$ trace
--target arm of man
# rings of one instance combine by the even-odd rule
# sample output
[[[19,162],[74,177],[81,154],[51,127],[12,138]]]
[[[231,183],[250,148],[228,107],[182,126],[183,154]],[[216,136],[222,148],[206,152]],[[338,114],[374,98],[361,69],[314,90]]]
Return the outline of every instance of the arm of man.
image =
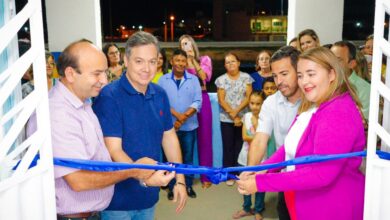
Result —
[[[189,118],[197,112],[197,109],[193,108],[194,107],[190,107],[183,113],[187,118],[188,119]]]
[[[132,178],[136,178],[141,180],[148,186],[163,186],[168,184],[170,180],[174,177],[175,173],[168,173],[164,171],[160,171],[141,169],[143,170],[136,169],[132,169],[128,172],[134,172]],[[108,150],[110,154],[113,161],[120,162],[124,162],[133,163],[133,160],[123,151],[122,146],[122,139],[115,137],[105,137],[104,139]],[[149,158],[141,158],[134,163],[141,163],[147,160],[152,162],[149,164],[156,164],[156,161]]]
[[[128,178],[137,178],[141,176],[145,176],[150,175],[155,171],[151,170],[129,169],[127,170],[116,171],[110,172],[98,172],[85,170],[81,170],[65,175],[64,178],[65,180],[73,190],[77,192],[104,188],[111,185],[119,182]],[[134,163],[141,164],[149,164],[151,165],[156,164],[156,161],[146,157],[138,160]]]
[[[250,145],[250,147],[248,153],[248,166],[254,166],[260,164],[261,161],[265,154],[267,148],[267,144],[270,136],[265,133],[260,132],[256,132],[256,133]]]
[[[182,155],[179,142],[176,133],[174,129],[173,128],[169,130],[164,132],[163,137],[162,143],[163,149],[168,161],[171,162],[178,163],[182,163]],[[176,182],[184,183],[182,184],[176,184],[174,188],[174,202],[178,202],[178,207],[177,205],[176,211],[177,213],[181,212],[185,205],[188,196],[187,195],[185,184],[184,174],[177,174],[176,177]]]
[[[104,137],[104,140],[107,148],[113,161],[118,162],[122,162],[133,163],[133,160],[123,151],[122,146],[122,139],[117,137]]]
[[[197,80],[193,82],[194,91],[194,95],[192,98],[192,102],[191,104],[184,113],[180,113],[175,110],[176,109],[171,108],[171,113],[179,120],[181,124],[185,123],[186,120],[192,116],[197,112],[199,112],[200,108],[202,104],[202,96],[200,84],[198,80]]]
[[[199,112],[201,108],[202,104],[202,93],[200,83],[196,76],[195,78],[197,79],[192,81],[194,91],[194,95],[192,97],[192,102],[190,106],[184,113],[187,117],[188,118],[190,117],[197,112]]]
[[[70,114],[65,110],[59,111],[61,110],[54,111],[59,106],[51,105],[51,111],[52,138],[53,148],[53,155],[57,157],[66,157],[78,159],[93,159],[94,153],[87,150],[86,141],[82,131],[83,126],[77,118]],[[108,172],[99,172],[73,169],[64,167],[55,167],[55,178],[64,178],[64,179],[74,191],[83,191],[103,188],[128,178],[145,175],[145,174],[138,169]],[[135,163],[152,164],[156,164],[154,160],[147,158],[142,158]],[[148,171],[146,176],[152,174]],[[100,151],[104,149],[96,149]]]
[[[185,115],[176,111],[174,108],[170,108],[170,111],[173,116],[179,121],[182,123],[184,123],[186,119],[187,119]]]
[[[93,105],[93,109],[98,119],[103,132],[105,145],[110,155],[111,159],[115,162],[133,163],[133,161],[123,149],[122,146],[123,127],[122,126],[122,114],[121,107],[113,95],[114,94],[111,90],[107,89],[102,91],[100,95],[96,98]],[[132,177],[142,180],[150,177],[155,171],[153,170],[142,170],[142,172],[137,172]],[[156,164],[156,161],[148,158],[151,164]],[[132,172],[131,170],[128,172]]]
[[[246,127],[246,123],[244,120],[242,128],[242,135],[243,141],[250,143],[252,142],[253,138],[254,137],[252,137],[247,134]],[[244,117],[245,119],[245,116]]]
[[[178,112],[173,108],[170,108],[170,111],[172,115],[176,118],[176,122],[175,120],[174,125],[175,130],[179,130],[182,125],[187,119],[186,115],[182,114]]]

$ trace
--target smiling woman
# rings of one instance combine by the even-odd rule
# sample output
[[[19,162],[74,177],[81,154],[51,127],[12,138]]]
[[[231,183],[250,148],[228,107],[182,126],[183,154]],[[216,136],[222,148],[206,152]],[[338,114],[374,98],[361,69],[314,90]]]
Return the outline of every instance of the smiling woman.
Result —
[[[319,38],[317,34],[314,30],[310,29],[308,29],[301,31],[298,35],[298,46],[301,51],[304,51],[308,49],[320,46],[320,42]]]
[[[116,44],[110,43],[108,44],[107,44],[103,47],[103,51],[106,56],[108,64],[108,81],[111,82],[115,80],[120,78],[121,75],[126,69],[123,63],[121,61],[119,48]]]
[[[299,112],[304,112],[311,106],[314,104],[318,106],[325,102],[330,100],[336,96],[340,95],[346,92],[348,92],[353,99],[360,110],[361,104],[354,88],[351,87],[346,75],[345,70],[337,58],[329,49],[323,48],[318,48],[307,51],[300,56],[298,68],[298,82],[299,86],[304,93],[301,107]],[[319,78],[323,78],[320,81]]]
[[[321,98],[325,96],[329,88],[330,84],[334,81],[335,77],[335,72],[333,69],[329,71],[318,64],[314,62],[309,60],[301,59],[298,63],[298,74],[297,72],[298,80],[298,84],[305,96],[308,101],[315,103],[319,102]]]
[[[309,155],[322,155],[354,152],[363,150],[366,143],[363,123],[363,116],[360,110],[360,105],[354,91],[349,85],[342,66],[335,55],[328,48],[318,47],[306,51],[300,55],[298,63],[298,83],[304,94],[299,113],[285,138],[285,144],[274,153],[264,164],[270,164]],[[250,194],[257,191],[261,192],[270,191],[284,191],[286,202],[291,219],[307,220],[312,219],[327,219],[348,220],[363,219],[364,176],[359,169],[361,158],[353,158],[344,160],[295,166],[287,166],[285,171],[278,169],[270,170],[266,173],[249,175],[237,182],[241,194]]]

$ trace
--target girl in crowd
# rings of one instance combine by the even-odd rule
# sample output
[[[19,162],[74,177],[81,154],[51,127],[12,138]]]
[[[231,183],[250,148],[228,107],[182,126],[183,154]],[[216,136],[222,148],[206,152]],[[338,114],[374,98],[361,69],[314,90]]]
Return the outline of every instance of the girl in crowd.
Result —
[[[46,73],[48,90],[49,90],[55,85],[56,79],[53,78],[53,74],[55,67],[55,63],[53,55],[48,51],[45,51],[46,65]],[[25,82],[22,86],[22,95],[23,99],[25,97],[34,90],[34,79],[32,65],[28,70],[27,72],[29,72],[31,77],[31,80],[26,83]]]
[[[298,63],[298,84],[304,94],[298,115],[285,139],[285,145],[278,149],[273,156],[263,163],[267,164],[279,162],[309,155],[322,155],[354,152],[363,150],[366,143],[364,129],[363,116],[360,109],[361,105],[354,90],[349,84],[342,65],[334,54],[324,47],[317,47],[301,54]],[[238,184],[238,191],[243,194],[250,194],[255,192],[276,191],[284,191],[287,206],[292,220],[308,220],[312,219],[323,220],[359,220],[363,218],[364,177],[359,169],[362,159],[357,157],[326,162],[287,167],[285,172],[280,172],[281,168],[268,170],[267,173],[250,174],[242,175]]]
[[[363,50],[364,55],[368,55],[372,56],[373,54],[373,42],[374,36],[372,35],[374,34],[370,35],[366,38],[365,44]]]
[[[170,72],[167,68],[167,63],[166,54],[164,49],[161,49],[158,55],[157,67],[157,71],[153,79],[152,80],[153,83],[157,84],[161,76],[168,72]]]
[[[371,79],[372,66],[373,50],[373,35],[369,35],[366,39],[365,44],[363,48],[362,52],[364,55],[367,62],[369,75]],[[381,62],[383,63],[382,68],[382,76],[384,79],[384,73],[386,72],[385,63],[387,62]]]
[[[256,72],[250,74],[254,81],[252,85],[253,90],[256,91],[261,91],[264,79],[264,78],[268,77],[272,77],[272,73],[270,67],[270,57],[272,56],[271,52],[266,50],[262,50],[258,55],[256,59]]]
[[[243,120],[243,126],[242,135],[244,142],[243,146],[239,155],[238,162],[239,164],[244,166],[247,165],[247,158],[249,147],[255,133],[257,127],[258,119],[262,103],[269,96],[277,92],[277,87],[272,77],[268,77],[264,78],[263,89],[261,93],[255,91],[251,93],[249,104],[249,109],[252,111],[245,114]],[[253,214],[251,207],[252,203],[251,196],[249,195],[244,195],[243,209],[238,211],[233,215],[233,219],[238,219]],[[262,219],[261,213],[264,209],[264,202],[265,192],[256,192],[255,197],[254,212],[256,220]],[[276,148],[275,139],[273,133],[268,141],[266,157],[269,157],[275,152]]]
[[[298,49],[298,42],[297,37],[294,37],[294,38],[290,40],[288,45],[293,47],[297,49]]]
[[[236,54],[230,52],[225,57],[225,67],[228,72],[224,74],[216,79],[215,83],[217,87],[218,100],[220,107],[220,113],[221,129],[223,148],[223,167],[237,166],[237,159],[243,143],[242,138],[242,126],[241,117],[248,111],[247,106],[249,102],[249,97],[252,91],[252,85],[253,79],[246,73],[239,71],[240,61]],[[234,185],[234,180],[229,180],[225,183],[230,186]]]
[[[24,98],[34,90],[34,82],[33,69],[32,64],[26,71],[23,77],[28,80],[27,82],[23,83],[21,88],[22,90],[22,98]]]
[[[186,71],[191,74],[195,75],[199,78],[201,86],[202,92],[202,106],[200,111],[197,116],[199,125],[198,130],[197,137],[199,160],[199,164],[202,166],[212,166],[213,153],[212,148],[212,117],[211,104],[206,85],[210,81],[212,74],[212,64],[211,60],[209,56],[200,56],[199,51],[197,45],[192,37],[188,35],[182,35],[179,40],[179,48],[187,53],[187,67]],[[212,185],[205,175],[201,175],[202,188],[208,188]]]
[[[238,163],[243,166],[247,166],[247,160],[249,147],[252,140],[256,132],[260,110],[265,97],[264,93],[255,91],[250,95],[249,103],[249,107],[250,111],[245,114],[243,118],[242,135],[243,143],[241,151],[238,158]],[[252,202],[252,195],[244,195],[243,209],[238,211],[232,215],[233,219],[238,219],[246,216],[253,215],[252,208],[251,210]],[[265,192],[256,192],[255,195],[254,212],[256,220],[261,220],[262,218],[261,212],[264,210],[264,202]]]
[[[370,73],[368,64],[367,60],[365,56],[362,52],[357,50],[356,53],[356,58],[355,56],[356,64],[357,64],[354,69],[354,70],[358,76],[365,80],[369,83],[371,82],[371,73]]]
[[[113,43],[109,43],[111,44],[106,44],[103,49],[103,51],[106,56],[108,63],[108,74],[107,79],[108,77],[108,82],[111,82],[115,80],[120,78],[121,74],[125,71],[125,67],[122,63],[121,64],[119,47],[115,44]]]
[[[48,90],[49,90],[55,85],[56,81],[53,77],[54,70],[56,65],[55,64],[54,56],[48,51],[45,51],[46,65],[46,72],[47,82]]]
[[[301,31],[298,35],[298,45],[299,50],[303,52],[304,51],[311,48],[318,47],[320,46],[320,41],[318,36],[314,30],[310,29],[308,29]]]

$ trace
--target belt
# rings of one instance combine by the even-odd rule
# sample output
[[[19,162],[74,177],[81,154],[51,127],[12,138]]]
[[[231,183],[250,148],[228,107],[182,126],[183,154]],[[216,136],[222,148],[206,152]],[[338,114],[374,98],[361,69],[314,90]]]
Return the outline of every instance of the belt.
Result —
[[[70,219],[87,218],[92,217],[98,214],[98,212],[86,212],[84,213],[67,214],[65,215],[57,215],[57,218],[60,219]]]

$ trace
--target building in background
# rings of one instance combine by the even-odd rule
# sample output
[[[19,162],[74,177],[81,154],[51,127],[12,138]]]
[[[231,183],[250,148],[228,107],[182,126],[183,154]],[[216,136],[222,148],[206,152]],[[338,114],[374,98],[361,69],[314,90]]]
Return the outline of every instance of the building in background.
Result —
[[[287,16],[252,16],[250,19],[251,40],[260,41],[286,41],[287,33]]]

